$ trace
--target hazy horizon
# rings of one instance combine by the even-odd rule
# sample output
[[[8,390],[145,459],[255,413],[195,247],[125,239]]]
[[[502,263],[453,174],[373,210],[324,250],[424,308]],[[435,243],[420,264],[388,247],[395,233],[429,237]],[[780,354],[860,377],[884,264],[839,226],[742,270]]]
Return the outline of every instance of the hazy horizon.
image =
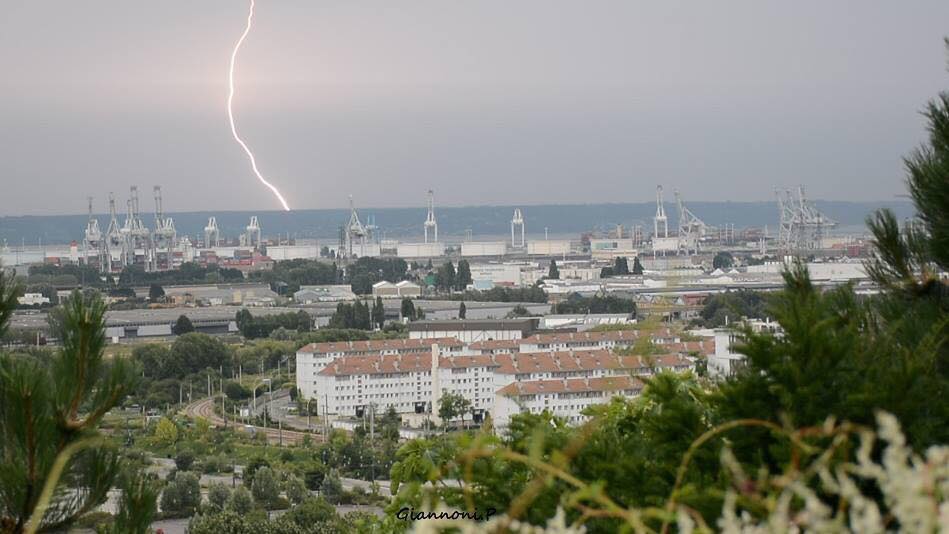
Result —
[[[337,238],[339,226],[349,221],[349,210],[339,208],[293,210],[289,212],[278,210],[229,210],[172,212],[178,235],[201,235],[210,215],[214,215],[223,235],[233,237],[244,231],[250,216],[258,216],[264,236],[289,235],[300,238]],[[637,224],[651,232],[655,202],[618,203],[522,205],[526,234],[535,236],[543,235],[546,226],[552,236],[567,235],[575,237],[587,231],[608,232],[621,223],[628,229]],[[12,246],[22,243],[67,243],[72,240],[81,240],[87,219],[85,214],[41,216],[0,216],[0,246],[5,241]],[[491,236],[509,236],[513,206],[488,206],[444,207],[436,210],[440,236],[462,236],[470,228],[476,240]],[[768,226],[775,233],[778,226],[778,211],[775,202],[715,202],[687,201],[686,206],[707,223],[714,226],[733,224],[737,229]],[[840,223],[837,230],[849,235],[865,232],[865,219],[873,210],[885,207],[893,210],[899,221],[911,216],[915,211],[911,202],[901,199],[886,202],[814,201],[814,205],[826,215]],[[360,218],[365,224],[371,216],[378,227],[378,236],[411,240],[422,240],[422,223],[426,213],[424,207],[398,208],[359,207]],[[671,226],[677,223],[678,212],[674,203],[665,202]],[[141,215],[146,226],[153,226],[151,210]],[[108,216],[96,214],[102,230],[108,226]],[[124,221],[124,214],[119,213],[119,225]]]
[[[884,1],[774,4],[745,0],[718,4],[669,2],[658,5],[609,0],[578,4],[562,0],[450,4],[427,0],[410,5],[257,1],[254,25],[237,60],[236,125],[257,156],[259,166],[297,209],[345,209],[350,193],[363,209],[421,207],[431,187],[441,207],[650,202],[661,183],[669,201],[676,186],[688,201],[772,201],[774,188],[804,184],[812,199],[881,202],[898,200],[905,192],[902,158],[926,137],[920,109],[949,83],[944,40],[949,3],[931,0],[905,4]],[[227,61],[247,15],[245,1],[134,3],[106,0],[92,4],[20,0],[8,3],[0,27],[0,215],[84,214],[88,195],[96,198],[95,212],[106,212],[108,192],[115,192],[120,213],[130,185],[139,185],[143,211],[152,211],[151,185],[162,185],[166,212],[274,210],[279,206],[254,176],[228,128],[225,109]]]

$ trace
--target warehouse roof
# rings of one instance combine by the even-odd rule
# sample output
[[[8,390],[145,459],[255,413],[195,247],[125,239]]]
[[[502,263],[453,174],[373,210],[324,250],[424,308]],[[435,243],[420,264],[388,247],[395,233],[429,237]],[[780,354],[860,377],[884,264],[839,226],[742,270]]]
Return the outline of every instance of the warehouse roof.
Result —
[[[407,352],[417,352],[430,351],[433,345],[437,343],[440,347],[457,348],[464,346],[457,338],[432,338],[430,339],[393,339],[313,343],[307,345],[299,349],[297,352],[318,354],[341,353],[356,355],[360,353],[381,353],[390,351]]]
[[[539,318],[520,318],[516,319],[469,319],[447,320],[425,320],[408,323],[408,331],[413,332],[438,331],[465,331],[488,330],[518,330],[525,334],[536,330]]]

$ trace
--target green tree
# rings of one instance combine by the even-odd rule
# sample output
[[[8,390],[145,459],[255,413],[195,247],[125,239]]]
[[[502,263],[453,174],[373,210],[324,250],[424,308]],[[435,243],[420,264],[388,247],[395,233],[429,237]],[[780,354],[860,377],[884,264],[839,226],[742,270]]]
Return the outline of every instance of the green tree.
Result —
[[[329,322],[329,327],[336,329],[353,329],[357,328],[355,318],[355,308],[353,303],[339,302],[334,313]]]
[[[320,487],[321,496],[328,502],[334,504],[339,503],[343,493],[342,481],[337,470],[331,469],[325,476]]]
[[[402,317],[407,319],[411,321],[416,319],[416,310],[412,299],[408,298],[403,298],[401,302],[401,308],[400,312]]]
[[[471,404],[469,400],[460,394],[450,392],[443,394],[439,400],[438,413],[440,418],[444,421],[446,425],[457,417],[464,421],[464,416],[471,410]]]
[[[164,345],[156,343],[148,343],[135,346],[132,351],[132,359],[141,366],[145,377],[152,379],[164,378],[166,375],[165,367],[169,364],[170,352],[168,348]]]
[[[462,301],[459,306],[458,314],[458,318],[461,319],[465,319],[466,317],[466,306],[464,302],[465,301]]]
[[[255,501],[269,509],[273,507],[279,496],[279,486],[274,471],[269,467],[264,467],[258,468],[253,477],[253,481],[251,487],[251,491]]]
[[[731,268],[734,262],[733,256],[728,252],[723,251],[716,254],[713,259],[713,269],[726,269]]]
[[[238,401],[250,398],[252,392],[245,386],[236,381],[226,381],[224,387],[225,393],[228,399]]]
[[[473,281],[469,263],[466,259],[459,260],[459,261],[455,278],[454,289],[458,291],[464,291]]]
[[[452,462],[458,452],[458,448],[453,440],[444,436],[439,436],[432,438],[419,438],[408,441],[399,448],[396,454],[396,460],[391,469],[391,490],[394,495],[399,493],[401,484],[410,484],[419,488],[424,485],[438,481],[442,475],[441,467]]]
[[[707,327],[720,327],[725,325],[727,321],[736,322],[742,318],[763,319],[769,316],[765,295],[757,291],[742,289],[709,296],[700,314],[703,325]]]
[[[261,456],[255,456],[243,470],[243,484],[249,488],[252,487],[252,483],[256,473],[261,468],[266,467],[270,468],[270,462],[265,458]]]
[[[238,486],[233,490],[227,503],[226,508],[229,511],[241,515],[245,515],[251,512],[254,508],[253,496],[249,490],[243,486]]]
[[[224,483],[218,482],[214,482],[208,486],[208,501],[210,506],[217,511],[223,511],[226,507],[231,495],[231,491]]]
[[[614,259],[613,274],[616,275],[626,275],[630,274],[626,257],[617,257]]]
[[[167,484],[161,496],[161,508],[164,513],[179,517],[189,517],[195,513],[201,501],[201,496],[199,480],[195,474],[188,472],[178,472]]]
[[[108,361],[102,358],[106,341],[104,333],[105,304],[97,293],[83,294],[75,292],[64,302],[60,336],[63,348],[46,360],[0,355],[0,459],[0,528],[8,532],[22,533],[36,510],[46,508],[34,517],[39,531],[67,529],[81,515],[96,508],[106,500],[108,491],[119,482],[118,454],[99,434],[97,428],[103,416],[127,395],[136,384],[136,372],[126,359],[117,356]],[[0,269],[0,336],[5,333],[18,289]],[[53,470],[57,460],[65,462],[61,473]],[[54,490],[42,498],[44,488]],[[134,500],[127,504],[148,505]]]
[[[591,297],[583,297],[577,293],[572,293],[564,300],[554,305],[554,313],[563,314],[588,314],[611,313],[626,313],[635,314],[637,309],[635,301],[613,295],[602,296],[598,295]]]
[[[300,527],[311,528],[333,522],[338,520],[336,509],[322,497],[310,497],[290,510],[285,515],[288,519]]]
[[[453,263],[449,261],[440,266],[437,271],[435,285],[437,289],[444,291],[449,291],[453,289],[455,285],[456,272]]]
[[[189,451],[185,450],[179,452],[175,457],[175,466],[178,471],[189,471],[193,465],[195,460],[194,454]]]
[[[372,328],[371,314],[368,305],[361,300],[356,300],[354,304],[354,310],[353,317],[354,323],[352,327],[365,330],[371,330]]]
[[[313,324],[313,319],[307,311],[303,310],[299,310],[296,315],[296,326],[295,330],[299,332],[308,332],[312,330]]]
[[[382,329],[385,324],[385,310],[383,302],[381,297],[377,297],[374,303],[372,310],[372,320],[374,328]]]
[[[555,260],[552,259],[550,262],[548,272],[547,279],[559,279],[560,277],[559,269],[557,265]]]
[[[178,318],[175,323],[172,327],[172,333],[175,335],[181,335],[193,332],[195,331],[193,324],[187,316],[182,314]]]
[[[272,519],[262,514],[242,514],[229,510],[222,513],[196,515],[188,524],[187,533],[192,534],[309,534],[316,532],[345,532],[340,530],[319,530],[320,526],[314,526],[302,527],[284,517],[280,517]]]
[[[254,318],[250,311],[245,308],[243,308],[237,312],[235,316],[235,321],[238,328],[245,337],[250,337],[248,334],[253,323]]]
[[[154,283],[149,286],[149,297],[148,297],[151,302],[157,302],[165,298],[165,293],[161,285]]]
[[[637,275],[641,275],[645,272],[638,256],[634,258],[634,263],[630,274]]]
[[[297,476],[291,476],[284,482],[284,490],[289,501],[294,504],[300,504],[309,498],[310,494],[303,479]]]
[[[169,358],[179,370],[178,377],[195,372],[218,368],[230,369],[230,352],[220,339],[204,334],[193,332],[178,337],[172,345]]]
[[[134,471],[129,469],[123,475],[119,486],[120,492],[118,511],[111,526],[98,531],[107,534],[151,534],[151,523],[156,518],[159,490],[153,481],[141,472]]]
[[[170,419],[163,417],[158,422],[155,429],[154,435],[157,440],[165,446],[169,446],[174,444],[177,442],[179,434],[177,426]]]

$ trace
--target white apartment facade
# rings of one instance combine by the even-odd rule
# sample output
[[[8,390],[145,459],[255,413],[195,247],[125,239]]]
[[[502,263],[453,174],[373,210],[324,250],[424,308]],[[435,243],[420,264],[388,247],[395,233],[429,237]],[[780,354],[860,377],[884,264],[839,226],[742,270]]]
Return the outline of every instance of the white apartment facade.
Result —
[[[625,376],[612,376],[614,377],[543,380],[513,383],[498,391],[496,406],[493,416],[495,427],[506,428],[514,415],[525,412],[536,414],[548,411],[554,415],[562,417],[572,424],[582,424],[588,417],[582,412],[592,406],[606,403],[616,396],[635,397],[642,391],[643,383],[635,377]]]
[[[654,356],[620,356],[605,348],[525,353],[509,352],[485,353],[484,342],[467,344],[451,339],[394,340],[312,344],[297,353],[297,384],[302,398],[317,398],[321,413],[341,417],[356,416],[372,404],[378,412],[392,408],[401,415],[437,412],[438,400],[446,393],[460,394],[470,402],[474,412],[491,415],[499,426],[505,426],[516,408],[534,411],[548,408],[574,422],[582,421],[580,413],[587,405],[604,402],[616,394],[632,396],[642,388],[635,376],[648,376],[662,369],[681,371],[692,369],[692,362],[680,354],[673,353]],[[548,388],[553,397],[523,389],[522,384],[546,383],[536,388]],[[555,391],[554,382],[562,383],[564,389]]]
[[[301,396],[305,398],[318,398],[317,376],[326,366],[342,357],[373,356],[388,356],[406,354],[431,353],[432,347],[437,345],[440,354],[461,353],[466,347],[456,339],[397,339],[393,340],[378,340],[307,344],[296,352],[296,383]]]
[[[744,364],[745,356],[735,351],[734,347],[741,339],[739,332],[732,327],[714,329],[714,352],[707,358],[709,375],[713,377],[726,377],[732,375]],[[753,332],[767,332],[780,335],[781,331],[779,324],[769,319],[761,320],[751,320],[745,319],[741,324],[750,327]]]

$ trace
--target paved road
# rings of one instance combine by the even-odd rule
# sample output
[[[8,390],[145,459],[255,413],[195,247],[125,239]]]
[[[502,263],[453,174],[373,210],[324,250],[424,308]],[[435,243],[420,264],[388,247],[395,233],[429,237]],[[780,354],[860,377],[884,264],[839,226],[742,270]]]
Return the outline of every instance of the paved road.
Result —
[[[270,411],[269,416],[275,421],[281,421],[285,428],[297,429],[304,431],[308,430],[307,423],[307,415],[290,414],[288,409],[296,404],[290,400],[289,390],[285,389],[274,391],[272,404],[268,393],[258,397],[256,415],[261,415],[266,407],[270,406]],[[322,426],[322,418],[316,414],[310,417],[310,431],[318,431]]]
[[[237,428],[242,431],[247,430],[249,428],[256,432],[263,432],[267,437],[269,443],[274,444],[292,445],[299,444],[305,436],[309,435],[312,440],[319,442],[323,440],[322,435],[288,430],[281,431],[277,429],[267,428],[248,425],[243,425],[237,422]],[[209,398],[192,403],[184,408],[184,414],[192,418],[201,417],[209,421],[212,426],[225,426],[225,421],[214,412],[214,405],[215,399]],[[230,421],[226,423],[233,426],[235,421]]]
[[[346,478],[341,478],[341,482],[344,489],[351,492],[354,488],[359,487],[368,493],[371,489],[371,482],[366,480]],[[391,492],[390,481],[386,480],[377,480],[376,482],[379,487],[379,494],[383,496],[391,496]]]

